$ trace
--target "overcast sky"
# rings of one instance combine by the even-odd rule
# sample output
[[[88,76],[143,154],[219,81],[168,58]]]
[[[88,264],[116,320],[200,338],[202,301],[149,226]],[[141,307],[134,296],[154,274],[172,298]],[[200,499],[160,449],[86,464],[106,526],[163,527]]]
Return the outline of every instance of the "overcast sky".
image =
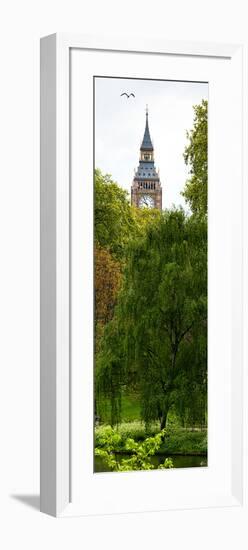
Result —
[[[114,180],[129,192],[134,174],[139,162],[139,150],[145,127],[145,116],[146,104],[148,104],[150,133],[153,141],[156,167],[160,170],[160,175],[163,191],[163,208],[169,208],[173,205],[184,205],[184,201],[180,194],[187,178],[187,169],[184,162],[183,153],[187,141],[186,136],[186,130],[191,129],[193,122],[193,106],[208,98],[208,85],[204,83],[198,83],[108,78],[96,77],[95,82],[95,166],[100,168],[102,172],[111,174]],[[119,97],[124,91],[135,93],[135,98]]]

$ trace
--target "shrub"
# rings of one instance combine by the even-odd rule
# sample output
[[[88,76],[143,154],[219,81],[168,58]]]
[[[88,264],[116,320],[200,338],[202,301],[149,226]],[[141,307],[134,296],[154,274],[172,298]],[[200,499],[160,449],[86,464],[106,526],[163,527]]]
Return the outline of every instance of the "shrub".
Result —
[[[155,422],[150,425],[149,429],[146,429],[144,423],[137,421],[127,422],[122,423],[116,428],[114,430],[115,433],[118,433],[120,437],[118,450],[123,450],[125,446],[125,443],[128,438],[132,438],[136,441],[142,441],[149,436],[153,436],[160,431],[159,422]],[[95,446],[100,447],[105,444],[105,439],[108,434],[113,433],[113,430],[110,425],[103,425],[95,427]]]
[[[151,462],[151,457],[158,451],[165,436],[165,430],[163,430],[152,437],[148,437],[144,441],[140,443],[131,438],[126,439],[124,447],[128,454],[127,458],[118,459],[115,454],[119,450],[122,443],[122,435],[110,427],[106,427],[105,431],[102,430],[99,440],[101,447],[96,447],[95,452],[96,456],[100,456],[104,460],[111,471],[122,471],[145,470],[149,470],[154,469],[154,465]],[[163,463],[157,468],[164,469],[173,468],[173,461],[167,457]]]

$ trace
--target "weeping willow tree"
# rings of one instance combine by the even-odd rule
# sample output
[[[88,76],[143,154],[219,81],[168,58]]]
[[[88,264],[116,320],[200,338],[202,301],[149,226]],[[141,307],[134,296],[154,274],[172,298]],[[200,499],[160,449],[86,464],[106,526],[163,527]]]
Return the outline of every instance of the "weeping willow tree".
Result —
[[[131,241],[128,248],[121,292],[113,319],[105,329],[100,350],[97,359],[97,390],[112,399],[112,424],[121,420],[121,401],[122,387],[138,388],[141,402],[141,415],[147,426],[153,420],[160,420],[161,430],[165,427],[169,410],[177,403],[180,395],[182,407],[189,411],[197,384],[205,396],[206,388],[207,304],[207,235],[206,220],[193,217],[187,217],[182,209],[163,213],[148,226],[143,238]]]
[[[181,379],[178,385],[178,391],[174,405],[174,409],[181,422],[182,427],[191,426],[192,430],[197,425],[204,427],[207,425],[207,358],[206,332],[206,320],[195,326],[190,336],[184,344],[184,348],[179,359],[183,363],[179,367],[181,374]]]

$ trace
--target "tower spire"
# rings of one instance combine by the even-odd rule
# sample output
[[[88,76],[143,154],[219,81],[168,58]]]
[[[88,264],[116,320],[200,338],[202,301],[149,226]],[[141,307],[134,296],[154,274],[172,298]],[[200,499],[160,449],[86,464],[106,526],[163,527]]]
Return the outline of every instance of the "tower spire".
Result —
[[[152,141],[150,135],[148,120],[148,105],[146,105],[146,122],[144,135],[140,150],[148,150],[153,151],[153,146]]]

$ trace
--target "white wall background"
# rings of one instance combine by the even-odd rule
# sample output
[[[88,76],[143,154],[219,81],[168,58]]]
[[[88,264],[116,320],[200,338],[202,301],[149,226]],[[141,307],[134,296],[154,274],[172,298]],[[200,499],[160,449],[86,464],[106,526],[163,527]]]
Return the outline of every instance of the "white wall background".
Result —
[[[167,39],[224,42],[247,42],[247,29],[246,0],[152,0],[127,0],[120,2],[113,0],[83,2],[82,0],[9,0],[2,5],[0,21],[1,60],[0,67],[0,151],[1,155],[0,204],[0,252],[1,256],[0,315],[1,354],[0,409],[0,503],[1,511],[0,546],[4,549],[60,549],[139,549],[168,548],[172,550],[201,550],[217,548],[244,550],[248,545],[248,509],[202,510],[81,519],[55,520],[38,513],[39,461],[39,37],[57,31],[73,31],[88,34],[121,34],[127,37],[136,33],[144,36],[146,29],[150,34],[163,36]],[[32,495],[24,504],[21,495]],[[11,498],[16,493],[20,498]]]

